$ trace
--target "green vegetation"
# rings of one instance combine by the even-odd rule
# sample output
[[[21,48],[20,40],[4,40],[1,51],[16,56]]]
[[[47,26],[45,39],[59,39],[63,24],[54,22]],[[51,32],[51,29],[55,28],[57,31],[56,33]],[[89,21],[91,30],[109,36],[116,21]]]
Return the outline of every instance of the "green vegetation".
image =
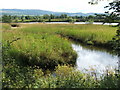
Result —
[[[96,73],[92,74],[94,75],[92,76],[88,74],[83,73],[79,71],[77,71],[72,67],[64,65],[65,66],[60,66],[56,67],[55,71],[51,73],[50,74],[48,70],[46,74],[40,69],[35,67],[37,69],[34,69],[30,67],[23,67],[12,65],[13,66],[5,67],[5,68],[3,76],[3,87],[6,88],[119,88],[120,75],[116,75],[118,74],[114,73],[111,71],[108,73],[107,73],[99,79],[96,77],[95,76]]]
[[[5,30],[10,30],[11,28],[12,27],[8,24],[2,24],[2,29]]]
[[[56,24],[20,24],[19,27],[15,28],[11,28],[9,24],[3,24],[3,64],[4,62],[3,71],[3,87],[6,88],[118,88],[119,75],[113,72],[106,72],[107,74],[98,79],[95,74],[92,76],[89,74],[82,73],[81,71],[77,71],[71,66],[75,65],[77,55],[76,54],[73,50],[71,46],[71,42],[67,39],[60,36],[60,34],[63,34],[64,36],[71,37],[69,36],[79,38],[84,41],[90,39],[92,42],[92,40],[96,40],[96,42],[100,42],[102,43],[107,42],[112,39],[112,38],[115,34],[116,27],[105,26],[99,25],[86,25],[62,24],[64,25]],[[94,36],[90,36],[91,33]]]
[[[105,19],[104,18],[104,22],[113,22],[117,20],[118,20],[120,13],[119,15],[120,11],[120,6],[119,8],[120,4],[120,1],[118,0],[116,0],[112,1],[108,4],[109,5],[104,8],[108,8],[108,11],[104,13],[107,13],[107,15]],[[118,21],[118,26],[117,24],[118,28],[118,31],[117,29],[116,34],[110,43],[111,43],[112,46],[114,51],[116,54],[117,55],[120,57],[120,21]],[[94,5],[94,4],[98,4],[98,2],[102,1],[100,0],[91,0],[89,3],[89,4]],[[120,66],[119,64],[119,68],[120,70]],[[118,65],[120,61],[120,60],[119,60]],[[97,15],[100,16],[102,15]]]
[[[3,24],[3,29],[2,27],[3,35],[3,41],[2,45],[3,47],[2,51],[3,57],[3,69],[2,82],[3,88],[108,88],[119,88],[120,79],[120,75],[119,68],[116,70],[112,71],[106,70],[105,74],[101,75],[100,79],[99,77],[98,79],[97,74],[94,70],[90,73],[84,73],[80,71],[78,71],[73,67],[71,66],[75,64],[76,55],[77,56],[75,52],[73,51],[69,41],[65,38],[60,37],[64,36],[68,38],[92,45],[98,45],[104,47],[110,43],[112,46],[117,55],[120,56],[120,29],[117,30],[117,33],[115,37],[116,27],[105,26],[99,25],[77,25],[71,24],[67,25],[60,25],[54,24],[56,25],[38,24],[31,25],[25,24],[27,25],[9,24]],[[113,12],[107,17],[105,22],[113,22],[114,13],[119,13],[119,7],[120,1],[117,0],[109,4],[110,9],[113,9]],[[19,20],[21,20],[20,22],[26,22],[26,20],[31,21],[31,17],[29,17],[21,16],[20,19],[16,17],[10,16],[3,16],[3,22],[11,23],[12,22],[19,22]],[[34,20],[42,22],[46,20],[51,21],[52,19],[56,19],[54,15],[45,15],[43,20],[37,17],[33,17]],[[88,16],[86,20],[91,22],[95,20],[96,19],[92,16]],[[62,20],[68,18],[65,14],[61,15],[60,20]],[[69,17],[69,22],[73,23],[76,18],[72,17]],[[97,15],[97,17],[101,17],[102,20],[104,18],[100,15]],[[94,3],[95,0],[92,0],[91,4],[95,4]],[[114,18],[120,18],[118,17],[114,16],[116,17]],[[113,39],[111,37],[115,36]],[[17,27],[18,28],[13,28],[13,27]]]
[[[2,17],[2,22],[5,23],[9,23],[13,22],[11,23],[26,22],[71,22],[69,23],[73,22],[71,23],[76,22],[85,22],[87,21],[92,22],[90,21],[95,22],[102,22],[107,23],[120,22],[120,17],[115,16],[117,15],[112,15],[112,17],[110,13],[110,15],[104,14],[96,14],[92,16],[93,15],[85,16],[69,16],[66,14],[62,14],[57,16],[52,14],[50,15],[44,14],[46,15],[40,16],[31,16],[27,15],[26,17],[26,15],[20,16],[4,15],[3,14],[1,18],[0,16],[1,19]]]
[[[76,57],[76,53],[72,50],[72,48],[70,44],[67,40],[63,39],[51,32],[50,34],[50,29],[46,28],[45,29],[47,30],[42,29],[42,26],[44,29],[45,25],[40,25],[39,27],[39,24],[34,26],[26,26],[22,28],[20,28],[16,30],[5,30],[3,36],[3,42],[5,46],[8,45],[10,45],[11,48],[7,51],[9,55],[10,56],[17,60],[21,65],[28,65],[32,66],[37,65],[41,67],[41,68],[48,69],[53,68],[59,64],[74,64],[75,62]]]
[[[11,17],[10,15],[4,15],[1,20],[2,20],[3,23],[11,23],[12,22]]]
[[[116,30],[118,28],[114,27],[107,26],[97,25],[74,25],[76,26],[72,25],[71,26],[65,29],[60,30],[58,33],[61,35],[77,41],[79,41],[83,43],[95,45],[99,46],[97,45],[105,47],[106,44],[108,48],[109,42],[111,39],[112,41],[112,37],[115,36]]]
[[[116,33],[117,33],[113,38],[113,40],[111,42],[113,46],[113,49],[117,56],[118,55],[120,58],[120,26],[119,28]],[[120,62],[120,61],[119,60],[119,62]],[[119,66],[120,68],[120,65]]]

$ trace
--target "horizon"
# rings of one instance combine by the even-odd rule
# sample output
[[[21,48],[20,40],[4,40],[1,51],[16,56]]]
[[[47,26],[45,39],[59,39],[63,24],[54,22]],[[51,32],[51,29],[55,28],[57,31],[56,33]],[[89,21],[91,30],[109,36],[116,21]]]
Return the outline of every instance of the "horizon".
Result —
[[[66,12],[54,11],[47,10],[35,9],[18,9],[14,8],[8,9],[9,8],[4,8],[2,9],[14,10],[12,9],[21,10],[38,10],[51,12],[64,13],[85,13],[83,14],[95,13],[93,12],[86,13],[82,12]],[[1,7],[0,9],[2,10]]]
[[[23,0],[16,2],[16,0],[12,0],[8,1],[7,0],[3,0],[1,3],[0,9],[33,9],[42,10],[56,12],[60,12],[75,13],[79,13],[77,12],[86,13],[103,13],[107,10],[104,7],[111,1],[104,1],[98,3],[100,4],[96,5],[91,5],[87,3],[91,0],[83,0],[85,1],[77,0],[50,0],[52,1],[46,0],[28,0],[30,1],[26,0]]]

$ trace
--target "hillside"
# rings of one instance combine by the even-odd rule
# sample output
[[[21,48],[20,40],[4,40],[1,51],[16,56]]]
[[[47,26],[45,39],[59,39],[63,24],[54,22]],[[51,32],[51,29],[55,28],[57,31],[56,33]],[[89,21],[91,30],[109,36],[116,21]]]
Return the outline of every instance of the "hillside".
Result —
[[[48,15],[52,14],[56,15],[67,14],[69,16],[87,16],[96,14],[94,13],[83,13],[77,12],[79,13],[74,13],[60,12],[56,12],[43,10],[35,9],[0,9],[0,13],[1,11],[3,16],[4,14],[11,15],[31,15],[36,16],[34,15],[39,15],[50,14]]]

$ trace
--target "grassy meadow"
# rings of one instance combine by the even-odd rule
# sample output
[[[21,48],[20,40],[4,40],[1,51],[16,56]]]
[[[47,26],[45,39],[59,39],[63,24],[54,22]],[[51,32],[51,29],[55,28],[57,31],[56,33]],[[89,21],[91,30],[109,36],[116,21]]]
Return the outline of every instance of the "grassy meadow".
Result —
[[[87,44],[94,45],[94,46],[98,46],[105,47],[106,44],[108,44],[108,42],[112,40],[112,39],[115,35],[117,29],[116,27],[101,25],[76,25],[74,26],[73,24],[73,28],[71,25],[71,28],[67,28],[63,30],[60,30],[58,33],[61,35],[74,40],[80,42]],[[107,47],[109,47],[108,45]]]
[[[116,77],[120,77],[114,74],[114,72],[109,72],[109,76],[107,73],[105,77],[101,77],[101,81],[96,79],[95,75],[91,76],[88,74],[81,73],[80,71],[76,71],[73,66],[75,65],[76,60],[77,56],[76,52],[72,49],[71,43],[72,43],[69,39],[69,38],[87,43],[95,44],[96,43],[103,44],[109,42],[115,35],[117,28],[115,27],[99,25],[86,25],[64,24],[19,24],[19,27],[12,27],[8,24],[3,24],[2,28],[3,36],[2,34],[3,50],[3,82],[3,87],[6,88],[106,88],[114,88],[118,87],[117,83],[119,79]]]
[[[39,24],[41,25],[37,24],[39,25],[21,25],[21,27],[16,29],[11,28],[11,30],[8,29],[8,27],[5,27],[5,29],[7,28],[8,30],[4,30],[3,32],[3,41],[4,45],[6,45],[10,44],[10,48],[11,47],[8,51],[9,56],[13,57],[14,58],[20,62],[20,65],[22,62],[22,65],[28,65],[32,66],[37,65],[44,69],[46,68],[48,69],[53,68],[53,67],[58,65],[59,64],[75,64],[75,60],[77,55],[76,54],[72,49],[71,45],[67,39],[60,38],[60,36],[56,34],[54,28],[53,30],[47,29],[52,27],[46,27],[45,25]],[[3,28],[4,29],[4,25]]]

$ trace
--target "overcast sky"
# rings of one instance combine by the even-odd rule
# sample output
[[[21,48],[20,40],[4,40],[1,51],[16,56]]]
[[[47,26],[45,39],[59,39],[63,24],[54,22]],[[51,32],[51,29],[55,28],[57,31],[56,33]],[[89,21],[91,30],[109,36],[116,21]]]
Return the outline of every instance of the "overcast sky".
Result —
[[[104,0],[97,5],[90,5],[87,3],[91,0],[4,0],[0,1],[0,8],[3,9],[36,9],[47,10],[51,11],[64,12],[77,12],[90,13],[92,12],[97,13],[101,13],[105,12],[104,6],[108,5],[108,1],[105,0],[104,2]]]

